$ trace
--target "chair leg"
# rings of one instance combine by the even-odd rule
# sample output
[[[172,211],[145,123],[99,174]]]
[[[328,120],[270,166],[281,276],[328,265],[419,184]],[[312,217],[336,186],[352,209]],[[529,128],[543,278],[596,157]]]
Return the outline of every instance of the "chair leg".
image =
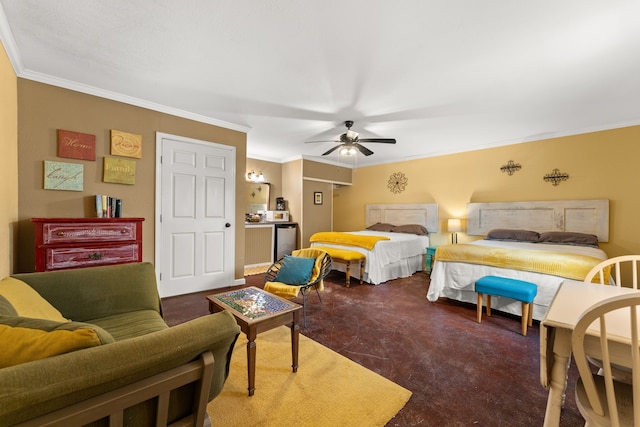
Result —
[[[491,295],[489,294],[487,294],[487,301],[486,305],[487,317],[491,316]]]
[[[477,322],[480,323],[481,323],[482,314],[483,294],[479,293],[477,295]]]

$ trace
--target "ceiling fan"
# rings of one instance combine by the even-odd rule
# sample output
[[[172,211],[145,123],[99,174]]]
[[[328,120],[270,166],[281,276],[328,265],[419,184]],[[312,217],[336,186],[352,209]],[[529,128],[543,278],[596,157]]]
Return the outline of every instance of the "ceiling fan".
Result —
[[[340,152],[341,154],[350,155],[354,155],[359,151],[366,156],[374,154],[375,153],[359,143],[380,143],[395,144],[396,140],[392,138],[364,138],[360,139],[358,133],[351,130],[354,122],[349,120],[344,122],[345,126],[347,127],[347,131],[340,135],[340,140],[320,141],[307,141],[307,143],[330,142],[338,142],[339,144],[322,154],[323,156],[330,154],[336,150],[342,148]]]

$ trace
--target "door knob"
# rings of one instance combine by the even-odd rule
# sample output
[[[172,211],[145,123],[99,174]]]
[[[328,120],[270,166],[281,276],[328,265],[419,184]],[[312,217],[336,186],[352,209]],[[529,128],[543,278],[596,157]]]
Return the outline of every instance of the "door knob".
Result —
[[[225,226],[227,228],[228,228],[232,225],[230,223],[226,223]]]

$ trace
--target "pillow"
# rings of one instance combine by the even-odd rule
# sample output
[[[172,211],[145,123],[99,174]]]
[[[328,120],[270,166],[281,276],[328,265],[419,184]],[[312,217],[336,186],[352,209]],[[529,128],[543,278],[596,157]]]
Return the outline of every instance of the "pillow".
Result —
[[[573,232],[545,232],[540,234],[539,241],[541,243],[549,243],[565,245],[587,246],[598,247],[598,240],[596,235]]]
[[[0,281],[0,296],[4,297],[13,307],[18,315],[22,317],[26,317],[53,320],[61,322],[69,321],[63,317],[61,313],[25,282],[19,280],[11,277],[6,277]]]
[[[534,231],[524,230],[500,229],[494,229],[489,231],[487,235],[487,240],[509,240],[527,242],[531,242],[533,243],[538,242],[539,237],[539,233]]]
[[[17,316],[0,316],[0,325],[4,325],[12,327],[18,327],[32,329],[36,329],[48,332],[59,330],[73,331],[79,329],[92,329],[96,334],[101,344],[113,343],[115,340],[111,334],[102,328],[96,325],[82,322],[68,321],[61,322],[43,319],[21,317]]]
[[[281,262],[281,266],[274,280],[274,281],[292,285],[300,285],[308,283],[316,260],[315,258],[311,258],[292,256],[285,256]]]
[[[378,222],[378,223],[372,225],[366,228],[369,229],[367,230],[386,232],[392,232],[395,226],[391,224]]]
[[[3,344],[0,354],[0,368],[11,366],[95,346],[100,345],[100,340],[93,329],[85,328],[73,330],[54,330],[50,332],[40,329],[34,329],[20,326],[16,327],[0,323],[0,340]]]
[[[392,232],[400,233],[404,233],[420,235],[428,235],[428,231],[424,226],[417,224],[408,224],[406,225],[395,226],[392,230]]]

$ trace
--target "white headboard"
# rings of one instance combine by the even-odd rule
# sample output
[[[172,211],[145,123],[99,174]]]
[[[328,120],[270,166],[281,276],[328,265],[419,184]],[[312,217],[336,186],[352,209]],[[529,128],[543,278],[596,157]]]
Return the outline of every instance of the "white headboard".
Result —
[[[366,204],[366,228],[376,223],[389,223],[395,225],[417,224],[422,225],[430,232],[434,233],[438,231],[438,207],[437,203],[432,203],[428,204]]]
[[[597,235],[599,242],[607,242],[609,238],[609,200],[575,200],[541,201],[478,203],[467,203],[467,235],[486,235],[490,230],[498,228],[511,229],[524,229],[541,232],[550,231],[567,231],[584,233]]]

